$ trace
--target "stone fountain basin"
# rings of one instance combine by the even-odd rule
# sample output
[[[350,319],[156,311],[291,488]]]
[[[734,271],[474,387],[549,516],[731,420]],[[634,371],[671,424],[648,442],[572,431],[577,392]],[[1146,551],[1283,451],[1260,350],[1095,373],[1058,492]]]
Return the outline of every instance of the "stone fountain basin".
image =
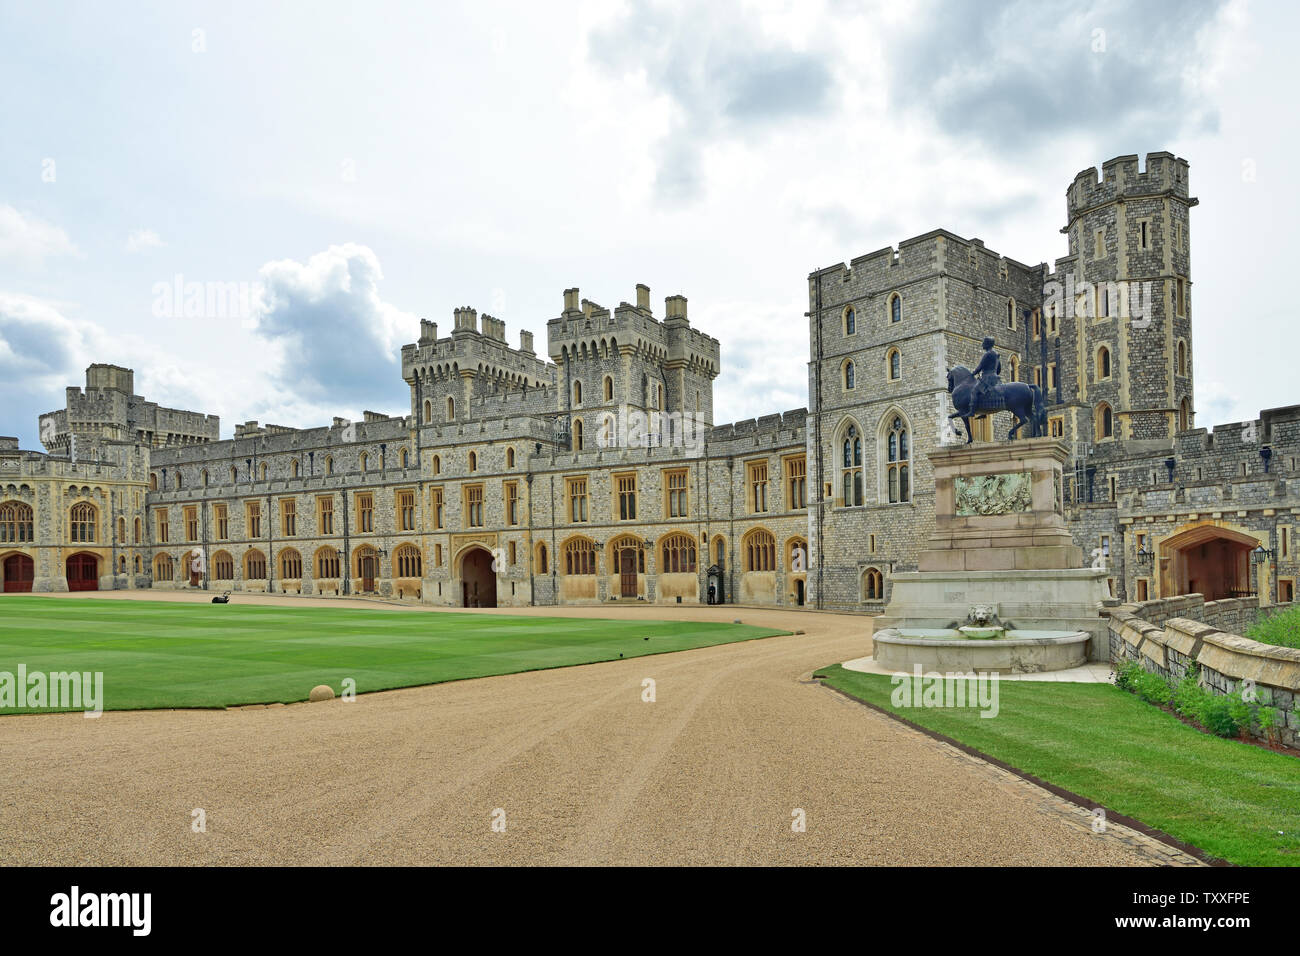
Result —
[[[1027,673],[1061,670],[1081,666],[1086,662],[1089,634],[1084,631],[1064,631],[1021,629],[1008,630],[1001,636],[986,638],[967,637],[956,629],[906,627],[885,629],[873,635],[874,657],[881,666],[911,673],[917,664],[925,671],[952,672],[984,671]]]

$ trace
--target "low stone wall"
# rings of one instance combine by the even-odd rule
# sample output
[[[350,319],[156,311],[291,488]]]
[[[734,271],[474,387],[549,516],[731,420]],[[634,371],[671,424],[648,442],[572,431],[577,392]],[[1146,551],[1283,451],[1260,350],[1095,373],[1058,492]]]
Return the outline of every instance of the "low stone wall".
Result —
[[[1181,681],[1192,664],[1198,665],[1200,685],[1220,695],[1239,693],[1243,681],[1253,680],[1259,703],[1279,709],[1283,722],[1277,729],[1282,744],[1300,749],[1300,649],[1264,644],[1236,634],[1254,624],[1261,614],[1270,615],[1295,606],[1288,604],[1259,609],[1257,599],[1247,598],[1205,602],[1202,595],[1196,594],[1107,608],[1111,664],[1137,660],[1147,670],[1161,675],[1172,684]]]

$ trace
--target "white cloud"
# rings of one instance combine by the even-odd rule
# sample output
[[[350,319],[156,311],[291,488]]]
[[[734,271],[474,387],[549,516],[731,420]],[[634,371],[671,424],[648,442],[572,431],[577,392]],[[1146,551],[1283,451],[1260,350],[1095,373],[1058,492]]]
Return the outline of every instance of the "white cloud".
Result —
[[[382,270],[376,253],[364,245],[345,243],[313,255],[304,264],[290,259],[269,262],[261,268],[262,298],[256,311],[256,332],[277,348],[281,380],[291,387],[298,402],[340,401],[391,402],[405,391],[397,366],[401,345],[418,338],[419,318],[383,300],[379,292]]]
[[[40,264],[45,258],[64,255],[73,255],[77,253],[76,247],[63,229],[34,217],[26,216],[10,204],[2,204],[0,208],[0,261],[11,259],[30,264]]]
[[[132,231],[126,240],[125,248],[128,253],[136,253],[151,248],[159,248],[165,245],[158,234],[153,229],[141,228]]]

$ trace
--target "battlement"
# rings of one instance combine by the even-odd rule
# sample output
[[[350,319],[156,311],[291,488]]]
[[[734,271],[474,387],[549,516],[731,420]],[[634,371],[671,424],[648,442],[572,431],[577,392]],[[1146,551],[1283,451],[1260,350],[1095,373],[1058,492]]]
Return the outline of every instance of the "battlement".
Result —
[[[814,271],[808,278],[815,281],[819,276],[826,285],[835,282],[851,285],[848,296],[855,297],[881,293],[930,272],[938,272],[941,261],[946,269],[958,273],[972,266],[994,278],[1005,275],[1008,282],[1024,283],[1039,280],[1045,264],[1028,265],[988,249],[980,238],[967,239],[945,229],[940,228],[899,242],[897,247],[887,246],[854,258],[848,264],[840,263]]]
[[[535,355],[532,332],[520,330],[520,348],[514,349],[507,344],[505,322],[488,314],[479,315],[473,307],[454,308],[452,335],[439,339],[437,323],[422,319],[420,339],[415,343],[404,345],[401,350],[403,379],[412,386],[420,379],[430,380],[470,372],[482,372],[520,386],[534,387],[555,382],[555,370],[550,364]]]
[[[636,303],[622,302],[612,311],[589,299],[579,299],[579,288],[564,289],[564,308],[560,316],[548,322],[548,351],[554,363],[561,363],[567,355],[595,352],[602,355],[627,348],[633,349],[639,354],[668,363],[691,367],[711,378],[720,372],[720,346],[717,339],[690,327],[687,297],[680,295],[666,296],[664,320],[656,320],[650,308],[650,288],[639,283],[636,287]]]
[[[1137,154],[1116,157],[1103,163],[1100,174],[1095,166],[1079,172],[1067,190],[1068,221],[1072,222],[1075,218],[1093,207],[1127,196],[1147,196],[1168,193],[1184,198],[1189,198],[1189,163],[1165,151],[1147,153],[1144,170]]]

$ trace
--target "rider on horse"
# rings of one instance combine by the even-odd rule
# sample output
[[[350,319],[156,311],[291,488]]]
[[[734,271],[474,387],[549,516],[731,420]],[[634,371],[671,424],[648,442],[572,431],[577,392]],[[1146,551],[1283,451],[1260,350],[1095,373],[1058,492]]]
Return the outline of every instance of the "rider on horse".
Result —
[[[982,344],[984,354],[973,372],[977,379],[974,408],[983,408],[994,403],[995,387],[1000,384],[1001,361],[994,349],[994,338],[985,337]]]

